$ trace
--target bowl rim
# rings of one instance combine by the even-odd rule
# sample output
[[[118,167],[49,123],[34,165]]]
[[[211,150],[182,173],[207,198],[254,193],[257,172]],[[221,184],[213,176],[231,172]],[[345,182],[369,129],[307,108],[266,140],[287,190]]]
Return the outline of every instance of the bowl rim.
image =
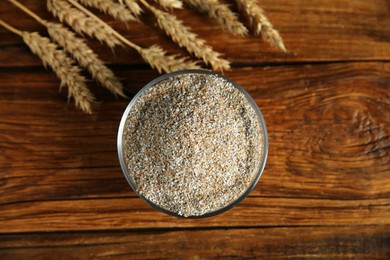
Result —
[[[232,80],[220,74],[205,70],[181,70],[159,76],[145,85],[144,87],[140,89],[137,93],[131,100],[127,106],[121,118],[118,130],[117,141],[117,148],[118,156],[122,171],[127,181],[133,190],[138,196],[155,209],[156,209],[169,215],[182,218],[206,218],[220,214],[229,210],[238,204],[249,195],[259,181],[265,167],[268,155],[268,134],[264,118],[259,108],[254,100],[245,89]],[[219,77],[229,82],[244,95],[255,111],[260,124],[262,128],[264,144],[262,160],[257,169],[257,173],[248,187],[239,197],[227,205],[217,210],[198,216],[188,216],[186,217],[161,207],[137,192],[136,186],[131,177],[125,162],[123,148],[123,138],[124,129],[127,119],[129,113],[132,108],[141,95],[156,84],[168,78],[169,78],[184,74],[205,74]]]

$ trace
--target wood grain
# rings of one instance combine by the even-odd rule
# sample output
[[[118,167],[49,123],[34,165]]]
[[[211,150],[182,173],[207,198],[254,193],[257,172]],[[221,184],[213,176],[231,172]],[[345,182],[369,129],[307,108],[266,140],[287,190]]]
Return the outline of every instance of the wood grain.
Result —
[[[233,36],[220,28],[218,24],[193,11],[186,10],[174,12],[189,26],[219,52],[226,53],[225,57],[232,62],[240,64],[254,63],[338,61],[343,60],[355,61],[370,60],[390,60],[390,3],[385,0],[318,0],[314,1],[300,0],[263,0],[262,4],[272,22],[280,32],[289,51],[287,54],[280,52],[253,36],[248,38]],[[129,39],[142,46],[149,46],[153,43],[158,43],[171,52],[187,54],[172,43],[163,33],[153,26],[154,22],[150,15],[146,15],[144,20],[147,25],[133,22],[127,27],[122,23],[114,21],[110,17],[102,16],[106,21]],[[40,61],[30,54],[20,38],[0,28],[0,43],[3,50],[0,54],[0,67],[11,67],[40,66]],[[108,47],[101,46],[97,41],[91,41],[91,45],[105,61],[115,64],[144,64],[136,51],[117,48],[114,55]],[[44,32],[44,28],[5,1],[0,4],[0,15],[4,20],[13,21],[13,25],[24,30]],[[27,6],[46,19],[54,20],[45,8],[45,1],[21,0]],[[12,20],[17,15],[17,21]]]
[[[346,224],[390,224],[390,177],[389,170],[390,140],[389,136],[390,116],[386,111],[389,106],[389,75],[390,66],[386,63],[350,63],[342,64],[237,68],[227,75],[248,90],[262,109],[268,127],[270,147],[266,169],[260,183],[246,200],[230,212],[211,220],[182,221],[156,212],[135,196],[126,183],[117,162],[116,149],[116,134],[119,120],[128,101],[124,100],[117,101],[102,90],[96,89],[103,101],[95,106],[96,113],[90,118],[75,110],[72,105],[66,106],[64,99],[57,91],[58,81],[52,73],[41,71],[31,73],[9,72],[0,75],[0,96],[4,96],[0,122],[3,130],[0,134],[2,158],[0,168],[3,173],[0,179],[0,216],[4,232],[18,232],[56,230],[146,228],[152,223],[154,227],[237,226],[319,225]],[[126,78],[132,93],[154,77],[154,73],[123,70],[119,73],[124,76],[134,74],[143,76]],[[10,78],[20,78],[22,74],[29,80],[11,82]],[[46,109],[51,113],[41,114]]]
[[[138,198],[91,199],[43,201],[14,203],[1,206],[1,213],[2,231],[7,233],[20,232],[60,231],[89,230],[109,230],[160,228],[230,227],[291,226],[354,225],[358,224],[365,225],[390,225],[389,199],[353,200],[305,199],[248,197],[233,209],[210,219],[185,219],[173,217],[156,211]]]
[[[259,195],[319,198],[388,198],[390,181],[388,169],[389,155],[389,115],[385,112],[389,105],[389,65],[381,63],[352,63],[327,65],[236,69],[228,75],[249,91],[261,108],[268,127],[270,143],[269,157],[265,173],[253,194]],[[51,72],[28,72],[4,73],[0,74],[0,98],[3,105],[0,113],[2,158],[0,167],[5,174],[0,176],[2,185],[0,201],[11,202],[20,200],[19,193],[28,195],[29,200],[42,199],[49,195],[54,199],[91,197],[96,195],[108,197],[127,196],[129,192],[118,164],[116,152],[116,134],[119,120],[128,100],[116,101],[107,91],[95,89],[102,102],[95,105],[95,114],[90,118],[75,110],[73,104],[66,105],[66,93],[58,94],[58,81]],[[135,91],[154,77],[154,73],[135,71],[121,71],[120,76],[125,78]],[[51,113],[41,114],[43,109],[48,109]],[[24,185],[30,182],[40,185]]]
[[[280,53],[258,39],[234,37],[219,28],[218,24],[193,11],[177,11],[179,17],[218,51],[226,53],[225,57],[233,62],[233,69],[225,74],[246,89],[261,108],[267,125],[270,145],[267,164],[260,182],[249,196],[233,209],[215,217],[195,220],[170,217],[153,209],[136,196],[127,183],[120,169],[116,149],[116,137],[119,121],[130,99],[116,98],[92,81],[87,83],[97,97],[92,117],[76,110],[72,101],[67,102],[67,92],[58,90],[59,82],[53,72],[45,70],[38,58],[31,54],[20,38],[0,28],[0,259],[76,259],[81,258],[218,259],[317,258],[390,259],[390,2],[386,0],[314,0],[265,0],[260,3],[285,40],[289,53]],[[123,80],[127,95],[131,97],[148,82],[158,76],[131,50],[115,49],[115,53],[91,39],[87,41]],[[153,26],[153,18],[147,13],[143,18],[147,25],[130,23],[128,27],[105,16],[99,15],[128,38],[145,47],[157,42],[172,53],[185,53]],[[20,29],[45,33],[45,29],[4,0],[0,2],[0,18]],[[45,8],[45,1],[19,0],[44,18],[54,20]]]
[[[265,258],[269,259],[302,258],[310,258],[333,259],[337,258],[374,259],[384,259],[390,255],[390,225],[386,229],[376,226],[358,226],[354,227],[331,227],[284,228],[230,229],[196,230],[178,230],[170,231],[164,230],[136,232],[102,232],[56,233],[7,235],[0,238],[0,259],[44,259],[48,256],[60,256],[64,259],[94,259],[98,258],[117,259],[141,258],[146,259],[261,259]]]

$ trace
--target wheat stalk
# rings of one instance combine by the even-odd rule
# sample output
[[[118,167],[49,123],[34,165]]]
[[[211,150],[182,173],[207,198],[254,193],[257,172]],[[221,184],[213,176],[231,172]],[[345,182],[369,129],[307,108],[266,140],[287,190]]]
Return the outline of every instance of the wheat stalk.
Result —
[[[140,0],[155,16],[157,18],[157,22],[160,28],[165,31],[165,33],[171,37],[173,41],[177,43],[181,47],[185,47],[189,52],[194,54],[197,58],[202,58],[205,63],[211,65],[214,70],[219,70],[221,71],[230,69],[230,64],[227,60],[220,58],[221,54],[213,50],[210,46],[206,45],[204,39],[199,39],[197,35],[191,32],[189,28],[183,25],[182,21],[178,20],[174,15],[162,11],[157,9],[150,5],[144,0]]]
[[[68,90],[68,98],[73,97],[75,101],[76,106],[80,108],[86,113],[91,114],[92,112],[91,104],[95,99],[85,83],[86,79],[81,74],[81,70],[78,66],[74,65],[74,61],[69,57],[66,54],[63,50],[59,49],[59,46],[52,42],[48,38],[40,36],[37,32],[32,32],[34,33],[20,31],[14,28],[0,19],[0,25],[22,37],[24,41],[31,51],[40,58],[45,66],[50,66],[61,81],[60,88],[67,86]]]
[[[46,66],[50,66],[60,79],[61,81],[61,87],[66,86],[68,87],[68,98],[73,97],[77,106],[81,108],[85,112],[90,114],[92,113],[91,104],[94,100],[93,96],[85,83],[86,79],[81,74],[81,69],[73,64],[73,60],[66,56],[65,52],[58,49],[58,46],[45,37],[40,36],[38,33],[33,33],[23,32],[22,35],[24,42],[28,45],[32,52],[39,56]]]
[[[122,5],[126,5],[129,9],[135,16],[139,16],[142,12],[142,10],[141,8],[136,1],[137,0],[119,0],[120,4]]]
[[[190,6],[198,10],[203,13],[207,13],[210,18],[217,20],[220,25],[231,33],[237,35],[244,36],[248,34],[248,30],[238,19],[237,15],[231,11],[228,5],[220,3],[218,0],[182,0]]]
[[[125,97],[123,91],[123,87],[121,83],[111,70],[99,58],[95,52],[89,48],[85,41],[79,38],[71,31],[64,27],[60,24],[54,23],[48,23],[46,24],[48,32],[52,39],[58,43],[61,46],[77,60],[81,66],[87,69],[91,73],[92,77],[98,81],[101,85],[105,87],[113,93],[120,96]]]
[[[138,19],[136,18],[135,18],[130,10],[126,8],[122,5],[117,3],[113,0],[78,0],[78,1],[87,6],[96,8],[101,11],[107,14],[112,16],[114,18],[124,22],[128,22],[130,20],[136,21]]]
[[[179,0],[153,0],[162,7],[167,10],[168,9],[181,9],[183,6],[182,2]]]
[[[253,28],[256,35],[262,35],[263,40],[280,49],[285,52],[287,51],[283,42],[282,38],[277,30],[275,30],[269,19],[265,16],[264,11],[258,4],[257,0],[236,0],[238,6],[241,11],[248,19],[250,24]]]
[[[54,16],[58,17],[61,22],[65,22],[77,32],[81,34],[85,34],[95,38],[102,42],[106,43],[109,47],[113,48],[118,45],[122,45],[122,43],[113,35],[111,31],[101,24],[96,22],[95,20],[89,17],[85,14],[72,6],[65,0],[47,0],[47,8]]]
[[[157,45],[154,45],[148,48],[144,48],[139,51],[144,60],[152,66],[150,67],[157,69],[159,73],[166,72],[172,72],[185,69],[200,69],[196,62],[191,62],[184,58],[180,58],[176,55],[166,55],[166,52],[162,48]]]
[[[79,38],[70,30],[58,23],[49,22],[43,19],[26,7],[15,0],[7,0],[16,6],[46,27],[51,38],[75,59],[83,67],[87,69],[96,80],[113,93],[125,97],[122,84],[115,76],[113,73],[96,54],[85,42],[84,40]]]
[[[162,50],[160,46],[154,45],[148,48],[143,48],[128,40],[99,18],[85,8],[74,0],[66,0],[69,2],[79,10],[85,14],[96,22],[105,27],[105,30],[109,31],[113,35],[119,40],[127,46],[136,50],[146,62],[150,64],[152,68],[156,68],[160,72],[172,72],[177,70],[190,69],[200,69],[196,62],[190,61],[184,58],[180,58],[176,55],[166,55],[165,51]]]

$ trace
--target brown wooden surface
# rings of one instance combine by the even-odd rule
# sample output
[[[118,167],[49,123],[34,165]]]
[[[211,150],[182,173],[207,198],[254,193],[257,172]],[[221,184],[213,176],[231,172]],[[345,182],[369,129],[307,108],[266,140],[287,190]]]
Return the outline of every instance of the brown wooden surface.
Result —
[[[34,259],[49,255],[61,256],[65,259],[72,259],[75,255],[84,259],[107,258],[117,259],[142,258],[146,256],[150,258],[167,259],[177,258],[181,259],[221,259],[230,258],[243,259],[266,258],[283,259],[287,256],[291,258],[316,258],[333,259],[337,257],[342,258],[350,258],[381,259],[389,253],[387,242],[390,238],[389,233],[377,226],[357,226],[339,227],[333,230],[326,227],[265,228],[196,230],[178,230],[138,231],[128,230],[121,232],[94,232],[46,233],[15,235],[6,235],[0,238],[3,258],[14,258],[16,254],[19,259]]]
[[[249,196],[235,208],[216,217],[194,220],[174,218],[154,210],[137,197],[128,185],[119,167],[116,150],[116,136],[119,120],[129,100],[115,98],[91,81],[90,85],[98,99],[92,116],[84,115],[66,100],[66,91],[58,92],[59,81],[51,71],[45,70],[18,37],[0,28],[0,259],[107,258],[182,258],[186,259],[257,258],[347,258],[390,259],[390,0],[314,0],[264,0],[262,5],[284,38],[289,54],[280,53],[255,38],[233,37],[208,20],[192,11],[178,11],[179,16],[218,51],[224,52],[234,66],[226,75],[241,85],[252,95],[263,112],[268,128],[270,148],[267,164],[260,182]],[[130,97],[157,75],[133,51],[117,49],[114,54],[107,48],[91,40],[90,44],[110,65],[123,82]],[[145,47],[157,42],[171,52],[183,52],[152,26],[139,24],[124,25],[101,16],[127,37]],[[21,29],[45,33],[43,28],[5,1],[0,2],[0,18]],[[53,20],[45,8],[45,1],[19,0],[43,17]]]

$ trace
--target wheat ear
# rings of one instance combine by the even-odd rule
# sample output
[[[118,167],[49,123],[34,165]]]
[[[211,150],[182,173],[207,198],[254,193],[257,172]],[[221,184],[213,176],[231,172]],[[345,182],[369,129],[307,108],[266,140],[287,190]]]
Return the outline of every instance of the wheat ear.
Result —
[[[153,0],[162,7],[167,10],[170,9],[181,9],[183,6],[182,1],[178,0]]]
[[[214,70],[219,70],[221,71],[230,69],[230,64],[227,60],[220,58],[221,54],[213,50],[210,46],[206,45],[204,39],[199,39],[197,35],[191,32],[189,28],[183,25],[182,21],[178,20],[174,15],[162,11],[157,9],[150,5],[144,0],[139,0],[155,15],[158,24],[161,29],[165,31],[165,33],[171,37],[173,41],[177,43],[181,47],[185,47],[189,52],[194,54],[197,58],[202,58],[205,63],[211,65]]]
[[[47,0],[47,8],[54,16],[58,17],[61,22],[65,22],[77,32],[81,34],[85,34],[95,38],[102,42],[106,43],[109,47],[113,48],[118,45],[122,45],[122,43],[113,35],[111,31],[107,30],[107,28],[89,17],[82,12],[73,7],[65,0]]]
[[[264,11],[258,4],[257,0],[236,0],[238,6],[240,10],[248,19],[249,23],[254,30],[255,35],[262,35],[263,40],[280,49],[285,52],[287,51],[283,42],[282,38],[277,30],[275,30],[269,19],[265,16]]]
[[[147,48],[142,48],[139,52],[142,57],[145,61],[151,65],[151,67],[157,69],[159,73],[166,72],[168,73],[180,70],[189,69],[200,69],[196,62],[190,61],[183,57],[179,57],[176,55],[167,55],[165,51],[161,47],[157,45],[152,46]]]
[[[47,28],[48,32],[52,39],[60,45],[78,61],[81,66],[85,68],[91,73],[92,77],[109,90],[116,95],[119,95],[123,97],[126,97],[123,92],[123,87],[121,83],[111,70],[106,66],[102,60],[100,60],[96,53],[91,50],[85,42],[85,41],[79,38],[71,31],[64,27],[60,24],[54,23],[47,23]]]
[[[129,9],[135,16],[139,16],[142,12],[142,10],[141,8],[136,1],[137,0],[119,0],[119,2],[120,4],[125,6],[126,5]]]
[[[58,49],[58,46],[53,43],[47,38],[41,36],[37,33],[31,33],[23,32],[23,39],[27,45],[28,45],[32,52],[39,56],[42,60],[44,64],[50,66],[61,80],[61,87],[66,86],[68,87],[68,98],[73,97],[77,106],[81,108],[85,112],[90,114],[92,113],[91,104],[94,100],[93,96],[85,83],[86,79],[80,74],[81,70],[79,67],[75,66],[73,60],[66,56],[65,52]]]
[[[116,19],[127,23],[130,20],[136,21],[138,19],[136,18],[135,18],[130,10],[126,8],[122,5],[118,3],[113,0],[77,0],[86,6],[95,8],[111,16]]]
[[[78,66],[74,65],[74,61],[69,57],[68,57],[64,51],[60,50],[58,46],[47,38],[41,36],[36,32],[31,33],[29,32],[23,32],[16,29],[1,20],[0,21],[0,25],[22,37],[24,41],[31,51],[40,58],[45,66],[50,66],[61,81],[61,88],[67,85],[68,91],[68,98],[73,97],[75,101],[76,106],[80,108],[86,113],[91,114],[92,112],[91,104],[95,99],[85,83],[86,79],[80,74],[81,70]]]
[[[187,4],[200,12],[205,13],[211,18],[217,20],[220,25],[234,35],[244,36],[248,34],[248,30],[238,19],[237,14],[230,10],[229,6],[221,3],[217,0],[182,0]]]
[[[141,56],[145,61],[151,65],[151,67],[156,69],[160,72],[171,72],[179,70],[188,69],[200,69],[196,62],[190,61],[184,58],[180,58],[176,55],[168,55],[158,46],[154,45],[148,48],[143,48],[128,40],[99,18],[92,13],[77,2],[73,0],[66,0],[69,2],[79,10],[85,14],[96,22],[105,27],[105,29],[117,37],[121,42],[125,44],[129,47],[135,49]]]
[[[46,27],[51,38],[75,59],[83,67],[87,69],[96,80],[109,90],[116,95],[125,96],[123,92],[123,87],[121,83],[112,72],[89,46],[85,42],[84,40],[79,38],[70,30],[58,23],[49,22],[43,19],[23,5],[15,0],[7,0],[16,6]]]

